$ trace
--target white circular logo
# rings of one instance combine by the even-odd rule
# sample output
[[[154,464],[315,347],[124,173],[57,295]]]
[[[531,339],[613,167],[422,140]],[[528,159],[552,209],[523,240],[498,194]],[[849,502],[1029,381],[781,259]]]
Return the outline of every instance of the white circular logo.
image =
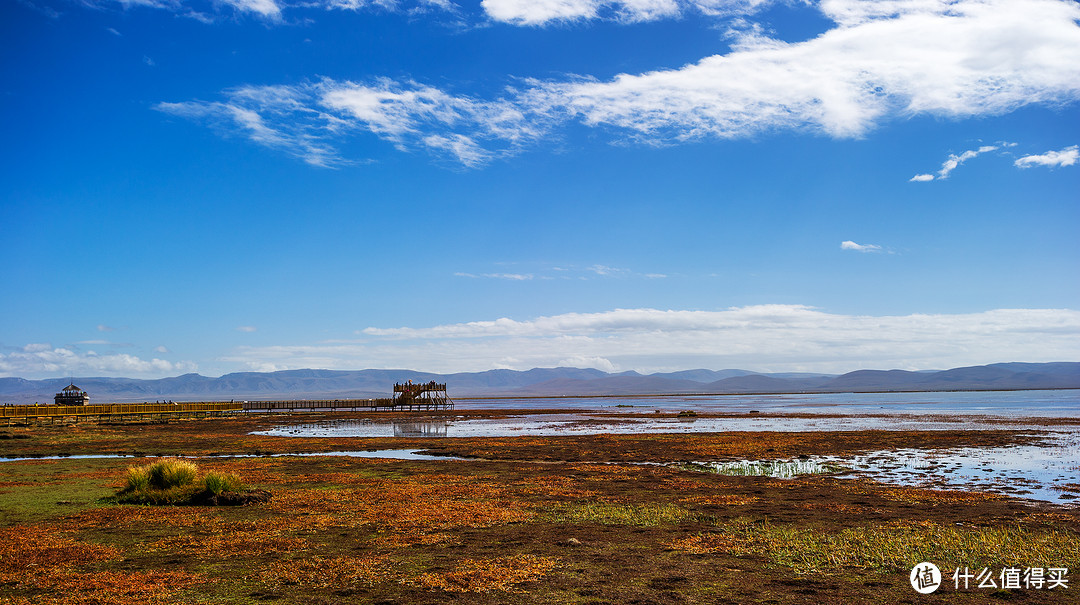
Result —
[[[940,585],[942,577],[939,568],[932,563],[927,562],[923,562],[916,565],[911,571],[909,580],[912,587],[918,592],[922,594],[928,594],[932,593],[938,589]]]

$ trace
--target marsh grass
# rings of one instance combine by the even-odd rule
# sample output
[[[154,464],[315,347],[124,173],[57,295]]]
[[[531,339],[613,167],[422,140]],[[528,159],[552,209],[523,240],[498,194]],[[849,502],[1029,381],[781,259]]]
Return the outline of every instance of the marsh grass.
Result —
[[[197,483],[198,470],[197,465],[189,461],[172,458],[166,458],[141,467],[129,467],[126,472],[123,486],[117,494],[117,502],[129,504],[180,504],[190,502],[193,496],[202,490],[210,491],[216,495],[240,485],[240,480],[236,475],[215,473],[209,473],[201,483]]]
[[[245,487],[240,478],[235,474],[228,473],[208,472],[203,479],[203,486],[204,490],[215,495],[219,495],[224,492],[237,492],[242,491]]]
[[[692,513],[686,508],[671,504],[623,504],[599,502],[564,504],[547,513],[546,520],[558,523],[597,523],[603,525],[625,525],[646,527],[675,524],[692,517]]]
[[[692,553],[727,553],[739,556],[754,555],[766,557],[773,563],[793,568],[798,573],[820,572],[848,568],[903,571],[922,561],[933,561],[943,569],[1014,566],[1021,567],[1075,567],[1080,561],[1080,536],[1070,531],[1033,529],[1018,525],[1011,526],[970,528],[933,522],[898,522],[850,528],[835,533],[814,529],[739,521],[718,527],[718,531],[694,536],[673,542],[670,547]]]

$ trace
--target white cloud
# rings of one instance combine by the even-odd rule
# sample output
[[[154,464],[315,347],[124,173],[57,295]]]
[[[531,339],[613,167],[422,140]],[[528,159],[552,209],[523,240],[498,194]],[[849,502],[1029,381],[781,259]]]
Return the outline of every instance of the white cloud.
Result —
[[[559,367],[592,368],[607,372],[615,372],[619,371],[618,366],[609,360],[602,357],[597,357],[573,356],[558,361],[555,365]]]
[[[162,345],[163,346],[158,346],[153,349],[154,351],[158,353],[167,354],[171,352],[168,348]]]
[[[887,16],[844,13],[844,24],[806,42],[790,43],[749,32],[736,42],[734,52],[705,58],[685,67],[636,75],[623,74],[608,82],[589,80],[548,84],[533,91],[536,106],[561,108],[590,125],[614,125],[648,141],[679,141],[709,136],[732,138],[779,130],[801,130],[845,138],[863,136],[884,119],[924,114],[953,118],[999,114],[1030,104],[1075,100],[1080,92],[1080,5],[1052,0],[962,0],[953,2],[899,2]],[[860,0],[837,0],[820,6],[828,14],[873,4]]]
[[[935,180],[942,180],[948,178],[952,171],[953,171],[966,161],[974,158],[979,155],[999,149],[1000,145],[989,145],[987,146],[982,146],[977,149],[964,151],[960,154],[950,154],[948,158],[944,161],[941,168],[938,172],[936,177],[930,174],[922,174],[916,175],[908,180],[912,182],[925,182]],[[1001,146],[1008,145],[1007,143]]]
[[[1080,146],[1075,145],[1058,151],[1050,151],[1040,155],[1030,155],[1021,157],[1014,162],[1014,165],[1021,168],[1026,168],[1034,165],[1038,165],[1052,167],[1061,167],[1075,165],[1080,159]]]
[[[99,324],[96,329],[100,332],[113,332],[117,330],[117,328],[113,327],[103,324]]]
[[[495,21],[525,26],[544,26],[556,23],[570,23],[598,19],[603,19],[626,23],[634,23],[679,17],[695,11],[710,17],[727,17],[752,14],[771,4],[785,0],[484,0],[480,3],[487,15]]]
[[[248,333],[252,333],[257,331],[257,328],[253,326],[239,326],[235,329],[238,331]]]
[[[613,19],[629,23],[654,20],[678,16],[681,11],[680,4],[674,0],[484,0],[480,3],[488,16],[497,21],[528,26],[545,25],[552,22],[567,22],[596,19],[603,14],[609,14]]]
[[[326,368],[407,367],[439,372],[476,371],[508,366],[517,369],[554,366],[573,359],[610,363],[612,367],[647,372],[673,367],[744,368],[762,371],[807,371],[842,372],[863,368],[943,368],[1014,360],[1053,361],[1080,359],[1080,311],[1065,309],[1004,309],[965,314],[917,314],[902,316],[861,316],[833,314],[798,305],[761,305],[716,311],[621,309],[598,313],[572,313],[526,320],[500,319],[418,328],[366,328],[357,342],[298,346],[242,347],[223,360],[255,367],[268,363],[280,368]]]
[[[435,88],[408,81],[401,83],[383,78],[367,84],[325,79],[321,82],[294,86],[248,86],[225,91],[226,102],[207,102],[159,103],[154,109],[193,120],[204,121],[227,133],[237,133],[265,146],[280,149],[313,165],[331,167],[350,163],[334,149],[331,142],[357,132],[366,131],[392,143],[399,149],[420,148],[448,157],[467,167],[477,167],[495,158],[518,152],[519,147],[540,137],[547,118],[538,115],[526,116],[522,109],[505,100],[490,102],[450,94]]]
[[[281,7],[273,0],[216,0],[224,5],[229,6],[242,13],[244,12],[253,13],[272,21],[277,21],[281,19]]]
[[[227,91],[230,102],[207,102],[159,103],[154,108],[159,111],[188,119],[205,121],[226,134],[238,133],[261,145],[282,150],[289,154],[315,166],[332,167],[350,163],[341,157],[324,139],[333,139],[338,121],[307,107],[303,89],[278,86],[244,87]]]
[[[515,281],[526,281],[531,280],[535,277],[531,274],[511,273],[486,273],[480,275],[462,272],[457,272],[453,274],[459,277],[465,277],[473,279],[485,278]]]
[[[538,25],[557,20],[566,20],[589,19],[595,18],[602,2],[594,0],[482,0],[481,5],[489,16],[495,20],[522,25]]]
[[[707,57],[680,68],[619,75],[606,82],[583,76],[544,81],[528,80],[490,100],[456,94],[410,80],[379,79],[363,83],[329,80],[294,86],[254,86],[224,91],[224,101],[158,104],[159,110],[208,123],[297,156],[315,165],[334,166],[345,162],[334,146],[339,139],[366,131],[403,150],[422,149],[473,167],[513,154],[547,136],[561,123],[576,121],[591,127],[606,127],[619,138],[651,144],[668,144],[707,138],[743,138],[783,131],[816,133],[838,138],[862,138],[884,121],[927,115],[953,119],[1001,114],[1027,105],[1071,103],[1080,97],[1080,4],[1064,0],[904,0],[886,2],[827,0],[815,6],[839,25],[810,40],[792,43],[764,36],[760,28],[750,27],[737,34],[730,53]],[[527,10],[581,12],[586,4],[568,0],[549,3],[494,3]],[[985,151],[981,148],[949,157],[937,175],[942,179],[963,162]],[[654,3],[619,2],[608,7],[647,7]],[[921,174],[914,181],[932,180]]]
[[[0,354],[0,376],[17,376],[26,378],[80,375],[109,376],[139,376],[156,377],[172,375],[177,373],[196,371],[197,365],[191,362],[171,362],[156,358],[145,360],[129,354],[99,354],[93,351],[81,352],[62,347],[54,348],[47,344],[31,344],[18,351],[7,354]]]
[[[841,243],[841,250],[851,250],[861,252],[882,252],[882,246],[874,244],[859,244],[853,241],[848,240]]]
[[[580,280],[620,278],[645,279],[659,279],[669,277],[665,274],[656,272],[640,273],[624,268],[614,267],[601,264],[556,266],[538,265],[534,263],[528,265],[534,267],[534,272],[491,272],[487,273],[455,272],[454,276],[475,279],[486,278],[523,281],[537,279],[542,280],[567,279],[576,279]],[[505,264],[516,265],[527,264],[514,262]]]

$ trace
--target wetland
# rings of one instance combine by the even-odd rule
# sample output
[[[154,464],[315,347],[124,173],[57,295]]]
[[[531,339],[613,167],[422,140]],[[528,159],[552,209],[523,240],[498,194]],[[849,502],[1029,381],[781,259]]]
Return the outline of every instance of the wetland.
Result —
[[[848,422],[849,430],[786,429],[800,417],[776,412],[778,430],[762,430],[762,412],[701,413],[689,424],[676,411],[560,409],[464,410],[419,416],[382,413],[259,415],[157,424],[25,426],[0,429],[0,455],[13,459],[0,464],[0,602],[7,603],[611,603],[776,603],[987,602],[1080,602],[1079,588],[955,589],[949,575],[955,567],[1002,569],[1006,566],[1077,569],[1080,563],[1080,511],[1066,495],[1079,492],[1075,418],[1044,416],[989,419],[977,429],[969,416],[945,429],[913,430],[908,426],[932,426],[931,419],[884,428]],[[116,503],[127,469],[163,457],[191,457],[202,472],[236,475],[249,487],[271,493],[268,503],[245,506],[143,506]],[[929,596],[916,594],[907,579],[913,565],[933,560],[947,574],[941,590]],[[527,416],[536,421],[508,435],[453,436],[453,426],[511,426]],[[390,435],[315,434],[312,428],[376,426]],[[574,429],[553,434],[531,434],[543,422],[567,422]],[[689,431],[641,431],[641,427],[692,425]]]

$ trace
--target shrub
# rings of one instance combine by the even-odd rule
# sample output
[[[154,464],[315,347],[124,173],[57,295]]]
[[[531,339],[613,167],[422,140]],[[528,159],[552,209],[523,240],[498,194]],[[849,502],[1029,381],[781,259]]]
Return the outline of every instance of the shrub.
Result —
[[[204,490],[215,495],[219,495],[224,492],[236,492],[241,491],[244,487],[241,480],[237,475],[224,473],[210,472],[203,479]]]

